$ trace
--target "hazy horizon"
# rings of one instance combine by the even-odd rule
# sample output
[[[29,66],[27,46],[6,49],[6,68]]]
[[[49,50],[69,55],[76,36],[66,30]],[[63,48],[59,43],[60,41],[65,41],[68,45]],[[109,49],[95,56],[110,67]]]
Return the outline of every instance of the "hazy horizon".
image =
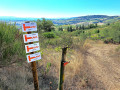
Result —
[[[19,17],[19,16],[0,16],[0,17],[15,17],[15,18],[47,18],[47,17]],[[59,19],[59,18],[74,18],[74,17],[83,17],[78,15],[78,16],[73,16],[73,17],[55,17],[55,18],[49,18],[49,19]],[[120,16],[120,15],[105,15],[105,16]],[[92,15],[83,15],[83,16],[92,16]],[[104,15],[104,14],[103,14]]]

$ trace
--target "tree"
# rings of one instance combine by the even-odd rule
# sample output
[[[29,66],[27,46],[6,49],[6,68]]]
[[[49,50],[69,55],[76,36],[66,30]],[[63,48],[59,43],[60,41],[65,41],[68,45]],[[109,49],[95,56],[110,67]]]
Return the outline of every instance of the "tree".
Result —
[[[77,24],[76,26],[76,30],[78,30],[79,29]]]
[[[84,23],[82,26],[83,31],[85,28]]]
[[[43,29],[45,32],[49,32],[53,29],[54,29],[53,25],[54,26],[52,21],[48,20],[47,20],[44,18],[41,20],[38,19],[37,22],[37,26],[39,31]]]
[[[97,27],[98,26],[96,22],[95,26]]]
[[[100,33],[100,30],[98,28],[97,33]]]
[[[88,29],[90,29],[90,25],[88,24],[87,28],[88,26]]]
[[[70,28],[71,33],[73,30],[71,25]]]
[[[40,31],[43,27],[42,22],[39,18],[37,21],[37,30]]]
[[[80,24],[79,29],[80,31],[82,28]]]
[[[63,28],[61,27],[58,28],[59,31],[63,31]]]
[[[90,28],[95,28],[96,26],[94,24],[90,24]]]
[[[69,25],[67,28],[68,33],[70,30]]]
[[[111,23],[107,23],[108,27],[110,24]]]

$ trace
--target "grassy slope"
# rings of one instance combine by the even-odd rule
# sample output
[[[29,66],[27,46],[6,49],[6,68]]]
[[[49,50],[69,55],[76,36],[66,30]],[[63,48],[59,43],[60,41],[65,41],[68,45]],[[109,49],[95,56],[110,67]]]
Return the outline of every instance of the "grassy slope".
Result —
[[[85,90],[90,89],[88,90],[99,89],[104,89],[109,90],[109,88],[119,88],[119,86],[117,83],[111,84],[110,82],[116,81],[116,79],[110,77],[114,71],[119,70],[115,68],[120,68],[113,65],[116,65],[116,63],[119,67],[120,65],[115,61],[119,58],[113,55],[119,55],[120,53],[118,52],[116,53],[115,49],[117,48],[117,52],[119,47],[115,45],[111,45],[111,46],[103,44],[103,42],[99,41],[86,40],[86,41],[83,47],[82,48],[78,47],[74,49],[69,49],[67,54],[67,58],[66,60],[71,62],[67,65],[66,64],[65,73],[65,77],[64,88],[65,90],[69,89],[74,90],[78,90],[80,89]],[[49,88],[52,87],[52,90],[57,90],[58,86],[59,78],[60,62],[61,58],[61,50],[60,48],[56,49],[54,49],[50,47],[46,48],[47,49],[42,50],[43,55],[42,56],[42,60],[37,62],[38,73],[39,79],[39,85],[40,89],[45,90],[51,89]],[[29,64],[25,61],[22,65],[16,64],[14,64],[8,67],[0,68],[0,81],[0,86],[2,90],[6,89],[15,90],[13,89],[22,90],[33,90],[33,81],[31,69]],[[49,72],[47,72],[47,68],[46,67],[50,62],[51,64],[51,66]],[[109,66],[111,66],[110,64],[114,62],[114,63],[109,71]],[[109,73],[106,72],[104,68],[106,68]],[[108,54],[112,51],[114,53],[110,54]],[[114,67],[114,69],[112,72],[112,67]],[[100,77],[103,75],[104,75],[104,77]],[[118,71],[116,74],[119,73]],[[106,84],[107,81],[107,86]],[[118,86],[113,86],[116,85]],[[84,46],[84,50],[83,48]],[[96,65],[97,63],[97,67]]]
[[[111,63],[115,63],[111,60],[118,60],[120,52],[115,53],[117,52],[111,53],[118,56],[112,57],[106,53],[105,54],[106,60],[110,60],[109,63],[106,63],[108,66],[104,65],[104,63],[107,61],[103,61],[104,59],[101,54],[105,53],[104,52],[104,51],[109,52],[111,52],[109,47],[109,46],[102,43],[97,42],[88,40],[82,46],[81,43],[80,43],[71,49],[68,50],[67,57],[67,61],[70,61],[70,64],[67,65],[65,71],[65,78],[64,89],[67,90],[67,89],[76,90],[83,89],[81,90],[91,89],[89,90],[98,89],[106,89],[107,86],[103,84],[105,84],[105,82],[112,82],[113,80],[116,81],[116,79],[111,78],[109,74],[114,72],[114,70],[109,73],[105,74],[107,73],[104,70],[104,66],[108,71],[109,67]],[[52,47],[49,42],[49,44],[47,48],[41,48],[42,54],[42,61],[38,61],[37,65],[38,67],[39,85],[42,90],[48,90],[51,86],[53,90],[56,90],[58,87],[59,76],[59,72],[61,56],[61,50],[59,47],[53,48]],[[32,73],[30,67],[30,63],[29,65],[25,59],[25,61],[21,66],[19,63],[15,63],[10,66],[6,67],[0,68],[0,89],[6,90],[10,89],[11,90],[33,90],[33,82]],[[86,30],[86,33],[89,32],[93,33],[90,35],[98,35],[94,32],[97,30],[104,31],[105,28],[109,28],[111,26],[103,26],[105,27],[100,27],[93,29]],[[102,71],[100,71],[101,69],[103,70],[105,75],[107,78],[109,77],[112,79],[106,79],[102,78],[95,76],[94,75],[94,74],[100,76],[102,75]],[[114,45],[112,45],[114,49],[112,49],[114,52],[116,47],[118,50],[116,51],[119,51],[119,48]],[[48,69],[46,66],[50,63],[51,63],[51,67],[49,67],[50,70],[47,72]],[[110,86],[113,88],[114,88],[114,84],[110,85],[112,84],[108,83],[108,86]],[[100,61],[101,59],[101,62],[95,60],[99,58]],[[94,64],[90,61],[88,60],[92,60],[95,64],[93,65]],[[96,67],[98,65],[95,65],[96,63],[101,67]],[[119,71],[120,70],[116,69],[118,67],[114,68]],[[120,86],[118,85],[116,88],[117,88]],[[55,38],[56,40],[59,38]],[[42,41],[39,43],[43,43]],[[95,52],[99,52],[98,54]],[[96,44],[96,42],[97,43],[97,47]],[[114,64],[117,65],[117,63]],[[103,67],[100,66],[103,65]],[[114,67],[114,66],[115,65],[111,66]],[[113,76],[115,75],[116,77],[115,73]],[[105,45],[106,47],[103,46]],[[102,61],[102,65],[101,63]]]

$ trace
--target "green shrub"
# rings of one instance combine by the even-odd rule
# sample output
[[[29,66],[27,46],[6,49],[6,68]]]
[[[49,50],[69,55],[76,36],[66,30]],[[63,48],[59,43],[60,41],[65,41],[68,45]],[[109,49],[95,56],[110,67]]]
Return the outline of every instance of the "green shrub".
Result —
[[[45,32],[44,34],[43,32],[43,36],[46,38],[55,38],[55,34],[52,32]]]
[[[111,24],[107,29],[106,27],[103,31],[102,29],[101,35],[105,38],[107,39],[105,41],[109,42],[107,41],[114,43],[120,43],[120,22],[116,22],[115,24]],[[109,37],[110,37],[110,38],[109,39]]]
[[[120,43],[120,25],[117,25],[117,24],[113,26],[112,27],[110,30],[110,36],[114,39],[112,40],[116,43]]]
[[[56,47],[55,50],[56,51],[58,52],[61,51],[61,47]]]
[[[90,38],[94,40],[100,40],[101,38],[102,37],[98,34],[93,34],[93,36],[92,34]]]
[[[80,42],[83,47],[83,45],[87,37],[87,34],[83,33],[81,33],[80,36]]]
[[[0,64],[6,64],[6,65],[12,62],[18,61],[18,58],[23,57],[21,56],[25,55],[24,45],[22,45],[22,42],[19,36],[22,36],[22,34],[20,35],[18,31],[18,30],[15,25],[8,25],[5,23],[0,23],[0,61],[1,59]]]
[[[75,36],[79,36],[80,34],[81,32],[82,34],[82,30],[77,30],[71,33]]]
[[[64,31],[54,31],[54,34],[58,37],[60,37],[62,35],[64,35],[62,34],[66,32]]]
[[[108,37],[103,39],[104,41],[104,43],[113,43],[113,38],[112,37]]]
[[[94,31],[95,33],[99,33],[101,31],[99,29]]]
[[[59,38],[61,38],[59,42],[60,42],[58,46],[63,47],[71,47],[73,43],[73,37],[71,33],[65,33]]]
[[[61,35],[58,34],[59,31],[55,31],[57,32],[50,32],[44,33],[42,35],[38,35],[40,36],[40,42],[43,42],[39,44],[42,44],[40,46],[43,48],[45,48],[50,45],[51,46],[55,48],[56,47],[62,47],[71,46],[72,44],[72,33],[64,32],[65,31],[61,32]],[[48,38],[49,35],[47,34],[51,34],[52,33],[53,36],[54,34],[54,38]],[[57,35],[54,33],[58,33],[56,34],[60,36],[55,36]]]

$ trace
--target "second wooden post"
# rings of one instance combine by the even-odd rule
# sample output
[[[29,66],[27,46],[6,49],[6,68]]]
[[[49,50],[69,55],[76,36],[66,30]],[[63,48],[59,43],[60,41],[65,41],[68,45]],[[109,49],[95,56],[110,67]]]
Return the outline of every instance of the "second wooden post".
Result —
[[[59,86],[59,90],[63,90],[64,77],[64,73],[65,65],[64,65],[66,61],[65,62],[66,59],[67,47],[63,48],[62,49],[62,57],[60,69],[60,77]]]

